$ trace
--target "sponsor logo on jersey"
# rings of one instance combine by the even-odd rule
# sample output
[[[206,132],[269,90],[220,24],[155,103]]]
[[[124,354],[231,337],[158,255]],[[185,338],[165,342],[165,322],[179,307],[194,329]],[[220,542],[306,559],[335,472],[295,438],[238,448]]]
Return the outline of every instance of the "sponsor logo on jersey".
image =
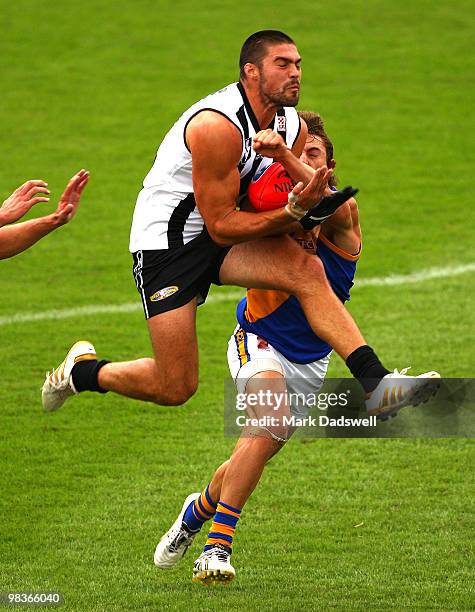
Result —
[[[277,116],[277,130],[280,131],[285,131],[286,129],[286,117],[284,116]]]
[[[157,291],[150,297],[150,301],[155,302],[160,301],[169,297],[175,293],[179,290],[179,286],[171,286],[164,288]]]

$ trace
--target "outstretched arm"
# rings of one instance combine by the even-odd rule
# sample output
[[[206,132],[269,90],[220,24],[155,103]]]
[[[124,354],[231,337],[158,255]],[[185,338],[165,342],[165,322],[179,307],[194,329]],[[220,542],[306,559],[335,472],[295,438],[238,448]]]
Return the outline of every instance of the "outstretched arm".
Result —
[[[89,179],[89,173],[81,169],[69,182],[61,197],[56,211],[43,217],[0,228],[0,259],[12,257],[30,247],[43,237],[55,229],[69,222],[76,213],[82,192]],[[48,201],[46,197],[32,197],[36,193],[49,193],[49,191],[38,191],[39,186],[46,190],[46,184],[42,181],[30,181],[21,187],[5,202],[0,211],[4,213],[1,217],[2,221],[6,219],[17,219],[24,215],[37,201]],[[25,187],[30,183],[36,183],[29,186],[28,191]]]

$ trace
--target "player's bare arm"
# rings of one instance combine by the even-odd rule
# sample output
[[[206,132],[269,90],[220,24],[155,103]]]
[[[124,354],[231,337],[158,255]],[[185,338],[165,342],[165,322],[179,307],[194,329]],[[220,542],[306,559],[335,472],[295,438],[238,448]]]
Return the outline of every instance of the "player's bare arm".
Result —
[[[0,228],[0,259],[12,257],[29,248],[39,240],[57,228],[69,222],[76,213],[82,192],[89,179],[89,172],[82,170],[72,177],[61,197],[56,210],[50,214],[39,218]],[[32,191],[40,188],[47,189],[40,185],[32,185],[27,189],[26,184],[20,188],[20,191],[5,209],[13,216],[13,212],[17,215],[28,206],[32,206],[31,202],[35,200],[44,201],[49,199],[41,196],[34,198],[34,193],[45,193],[50,191]],[[19,190],[10,196],[12,198]]]
[[[303,148],[297,143],[291,150],[286,144],[281,135],[270,129],[260,131],[256,134],[253,140],[253,147],[260,155],[272,158],[282,164],[288,173],[295,182],[302,181],[305,185],[309,183],[315,174],[315,170],[309,166],[301,162],[297,154]],[[298,139],[299,141],[302,136],[302,129]],[[329,170],[329,177],[333,173]]]
[[[252,213],[236,210],[237,200],[239,193],[240,179],[237,167],[242,152],[242,142],[238,131],[228,120],[213,112],[202,112],[191,121],[186,132],[186,140],[193,157],[193,187],[198,207],[213,240],[219,244],[230,245],[261,237],[289,232],[294,220],[284,209],[259,213]]]
[[[272,158],[282,164],[296,185],[292,192],[294,196],[298,196],[298,203],[300,207],[307,210],[319,202],[324,195],[333,171],[324,166],[316,170],[301,161],[295,154],[301,150],[302,146],[300,142],[294,146],[292,150],[287,146],[281,136],[272,130],[266,129],[257,133],[253,141],[253,147],[261,155]],[[306,127],[301,130],[298,141],[307,136]]]
[[[351,198],[326,220],[321,226],[321,231],[323,235],[335,245],[348,253],[356,255],[360,249],[362,237],[361,228],[359,222],[359,213],[356,198]]]

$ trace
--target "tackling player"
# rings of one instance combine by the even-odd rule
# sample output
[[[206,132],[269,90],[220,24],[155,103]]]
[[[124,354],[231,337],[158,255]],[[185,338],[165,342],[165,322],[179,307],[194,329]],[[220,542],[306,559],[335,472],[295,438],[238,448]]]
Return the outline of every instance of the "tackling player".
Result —
[[[195,563],[192,580],[206,584],[229,581],[235,577],[235,571],[230,561],[234,532],[243,507],[259,481],[267,461],[282,448],[293,432],[291,428],[282,425],[282,415],[298,414],[296,406],[287,406],[276,411],[274,404],[253,408],[252,417],[261,418],[267,414],[280,415],[264,427],[245,427],[231,457],[217,469],[210,483],[203,492],[190,495],[185,501],[181,512],[174,524],[158,544],[154,557],[155,564],[161,568],[170,568],[180,560],[206,520],[213,519],[204,550]],[[329,345],[313,334],[297,301],[293,297],[281,292],[250,289],[237,307],[238,325],[229,342],[228,363],[239,393],[255,393],[270,391],[284,398],[286,389],[292,394],[317,393],[325,378],[331,350]],[[342,302],[348,301],[361,249],[361,233],[356,201],[352,198],[323,223],[311,231],[300,231],[293,236],[300,246],[320,258],[332,288]],[[333,146],[325,131],[321,118],[313,112],[299,113],[308,126],[308,136],[300,160],[315,169],[324,165],[334,169]],[[336,179],[332,176],[331,185],[336,185]],[[405,376],[401,373],[396,373],[398,379]]]
[[[390,393],[396,386],[372,348],[368,346],[352,318],[330,288],[320,259],[309,255],[287,235],[297,221],[305,226],[320,214],[319,204],[332,172],[325,166],[310,173],[306,186],[300,183],[293,190],[294,199],[285,208],[255,214],[235,209],[239,198],[244,195],[253,176],[277,158],[292,175],[306,141],[307,129],[296,113],[300,89],[301,59],[294,41],[282,32],[267,30],[251,35],[245,42],[240,53],[240,80],[201,100],[185,112],[166,135],[137,200],[130,238],[135,281],[141,297],[152,343],[154,357],[119,363],[97,360],[95,348],[90,342],[80,341],[73,346],[60,366],[47,375],[41,394],[45,410],[57,410],[71,395],[87,391],[104,392],[111,391],[133,398],[165,405],[181,405],[195,393],[198,383],[198,348],[196,332],[196,307],[204,302],[212,283],[279,290],[293,294],[301,305],[311,328],[341,356],[379,410],[391,411],[410,402],[419,382],[407,383],[401,396]],[[330,197],[334,208],[349,196],[340,193]]]

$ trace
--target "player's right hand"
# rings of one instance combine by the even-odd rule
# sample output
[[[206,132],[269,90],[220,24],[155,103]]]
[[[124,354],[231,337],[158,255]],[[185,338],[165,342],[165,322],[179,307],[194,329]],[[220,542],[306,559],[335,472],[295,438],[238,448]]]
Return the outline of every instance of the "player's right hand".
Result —
[[[263,156],[271,158],[277,161],[290,151],[281,135],[270,129],[258,131],[253,138],[253,147],[256,152]]]
[[[29,180],[22,185],[13,192],[10,197],[5,200],[0,208],[0,225],[4,225],[15,222],[22,217],[36,204],[40,202],[48,202],[50,198],[43,196],[39,196],[38,194],[50,195],[48,184],[42,180]]]

